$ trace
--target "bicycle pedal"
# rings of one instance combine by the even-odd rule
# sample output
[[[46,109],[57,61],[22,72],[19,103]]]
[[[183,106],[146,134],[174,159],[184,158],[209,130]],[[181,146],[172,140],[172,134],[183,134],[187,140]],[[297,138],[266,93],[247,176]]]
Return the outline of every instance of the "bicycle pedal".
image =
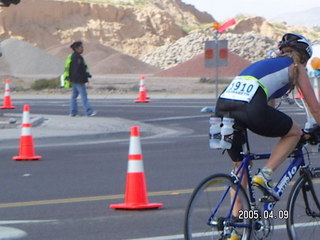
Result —
[[[279,201],[279,197],[274,195],[267,190],[269,189],[267,189],[263,186],[257,183],[253,183],[253,186],[257,187],[263,192],[264,196],[264,197],[268,198],[268,202],[274,202]]]

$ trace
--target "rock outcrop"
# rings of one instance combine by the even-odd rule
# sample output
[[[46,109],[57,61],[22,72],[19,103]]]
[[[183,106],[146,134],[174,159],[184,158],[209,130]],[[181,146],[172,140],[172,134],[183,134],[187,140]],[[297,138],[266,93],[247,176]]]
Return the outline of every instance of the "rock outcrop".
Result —
[[[85,56],[94,74],[105,75],[109,74],[154,73],[171,68],[195,58],[204,52],[205,41],[215,39],[209,27],[215,19],[208,14],[197,10],[191,5],[186,4],[179,0],[88,0],[84,1],[76,0],[23,0],[20,4],[6,8],[0,8],[0,39],[9,40],[13,38],[27,42],[38,48],[35,53],[41,49],[60,59],[53,64],[61,70],[61,63],[70,52],[69,45],[75,40],[82,40],[85,44]],[[316,42],[320,41],[320,33],[301,27],[289,26],[284,23],[275,23],[267,21],[263,18],[254,16],[238,19],[236,25],[230,28],[224,33],[219,35],[219,39],[227,39],[229,51],[250,62],[265,58],[269,51],[276,49],[277,42],[285,32],[298,32]],[[14,63],[2,57],[1,74],[17,73],[19,69],[13,69]],[[43,59],[48,57],[43,55]],[[5,53],[9,56],[9,52]],[[33,68],[25,68],[29,70]]]
[[[238,21],[237,24],[229,29],[224,33],[218,36],[218,40],[227,39],[229,51],[238,55],[251,62],[259,60],[268,56],[269,52],[277,50],[277,43],[285,32],[294,32],[301,33],[315,43],[319,42],[320,38],[320,33],[317,34],[313,31],[304,27],[289,26],[284,23],[280,24],[275,24],[267,21],[261,17],[248,17]],[[196,32],[179,39],[175,42],[168,43],[160,47],[154,51],[144,56],[141,60],[147,63],[158,67],[162,69],[166,69],[171,68],[192,58],[204,52],[205,41],[215,39],[215,37],[210,29]]]
[[[193,6],[185,4],[179,0],[123,1],[112,1],[114,4],[107,4],[102,1],[87,1],[31,0],[23,0],[19,5],[8,8],[0,9],[0,39],[6,39],[14,37],[24,40],[41,48],[46,49],[54,45],[68,43],[80,39],[87,42],[98,43],[111,47],[123,53],[136,57],[140,57],[169,42],[173,42],[186,35],[183,30],[183,26],[199,26],[200,24],[212,22],[213,18],[208,14],[197,11]],[[144,3],[139,5],[134,2]]]
[[[142,60],[147,63],[158,67],[162,69],[168,69],[188,60],[204,52],[205,41],[215,39],[207,32],[199,32],[197,33],[191,34],[175,42],[163,46],[157,49],[156,51],[145,56]],[[250,62],[258,60],[266,57],[269,51],[275,50],[277,41],[271,39],[262,35],[250,33],[242,34],[235,34],[227,33],[229,34],[224,34],[218,39],[224,39],[228,40],[228,45],[229,51],[237,54]]]

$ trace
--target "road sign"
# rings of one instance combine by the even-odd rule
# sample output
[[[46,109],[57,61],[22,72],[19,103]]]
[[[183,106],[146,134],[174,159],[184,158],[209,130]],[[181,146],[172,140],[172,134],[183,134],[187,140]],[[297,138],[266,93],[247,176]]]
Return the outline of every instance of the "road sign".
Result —
[[[209,40],[205,42],[205,67],[208,68],[223,66],[227,66],[228,52],[228,41],[226,40]]]

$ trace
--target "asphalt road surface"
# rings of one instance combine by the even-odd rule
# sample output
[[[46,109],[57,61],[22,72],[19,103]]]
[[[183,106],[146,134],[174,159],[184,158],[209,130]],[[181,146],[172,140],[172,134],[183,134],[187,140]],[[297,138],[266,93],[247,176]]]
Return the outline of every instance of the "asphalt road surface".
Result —
[[[111,209],[109,204],[123,203],[128,159],[129,131],[127,136],[122,135],[109,141],[94,141],[97,139],[70,139],[62,144],[49,144],[36,146],[37,154],[42,155],[43,159],[39,161],[16,162],[10,159],[17,154],[18,147],[0,147],[0,240],[2,233],[17,239],[40,240],[90,240],[183,239],[183,223],[185,209],[193,188],[206,176],[219,172],[229,173],[232,165],[227,156],[218,151],[210,150],[208,146],[208,115],[199,112],[203,106],[214,106],[214,100],[208,99],[151,99],[150,103],[135,103],[130,99],[91,99],[92,104],[98,113],[97,117],[119,117],[167,128],[173,130],[170,135],[141,136],[141,143],[143,162],[147,185],[149,203],[164,203],[160,209],[132,211]],[[68,115],[68,100],[58,99],[17,99],[14,103],[21,110],[24,103],[30,104],[33,114]],[[269,152],[276,139],[267,139],[250,134],[251,148],[258,152]],[[283,104],[282,108],[289,113],[303,126],[304,118],[302,111],[296,107]],[[273,239],[287,239],[285,221],[277,221]],[[285,209],[290,186],[276,208]],[[254,164],[254,170],[262,165],[262,161]],[[285,168],[286,164],[277,171],[276,176]],[[70,122],[77,119],[69,117]],[[11,110],[17,114],[20,110]]]

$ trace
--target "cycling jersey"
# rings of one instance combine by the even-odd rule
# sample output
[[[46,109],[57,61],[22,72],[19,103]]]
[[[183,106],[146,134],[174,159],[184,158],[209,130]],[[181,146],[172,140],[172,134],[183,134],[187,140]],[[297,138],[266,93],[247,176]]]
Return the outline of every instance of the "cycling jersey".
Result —
[[[253,97],[256,93],[258,86],[262,88],[266,95],[268,100],[281,97],[290,89],[289,70],[290,65],[294,62],[290,57],[276,57],[278,58],[267,59],[256,62],[251,65],[244,70],[233,80],[220,97],[221,98],[250,102]]]

